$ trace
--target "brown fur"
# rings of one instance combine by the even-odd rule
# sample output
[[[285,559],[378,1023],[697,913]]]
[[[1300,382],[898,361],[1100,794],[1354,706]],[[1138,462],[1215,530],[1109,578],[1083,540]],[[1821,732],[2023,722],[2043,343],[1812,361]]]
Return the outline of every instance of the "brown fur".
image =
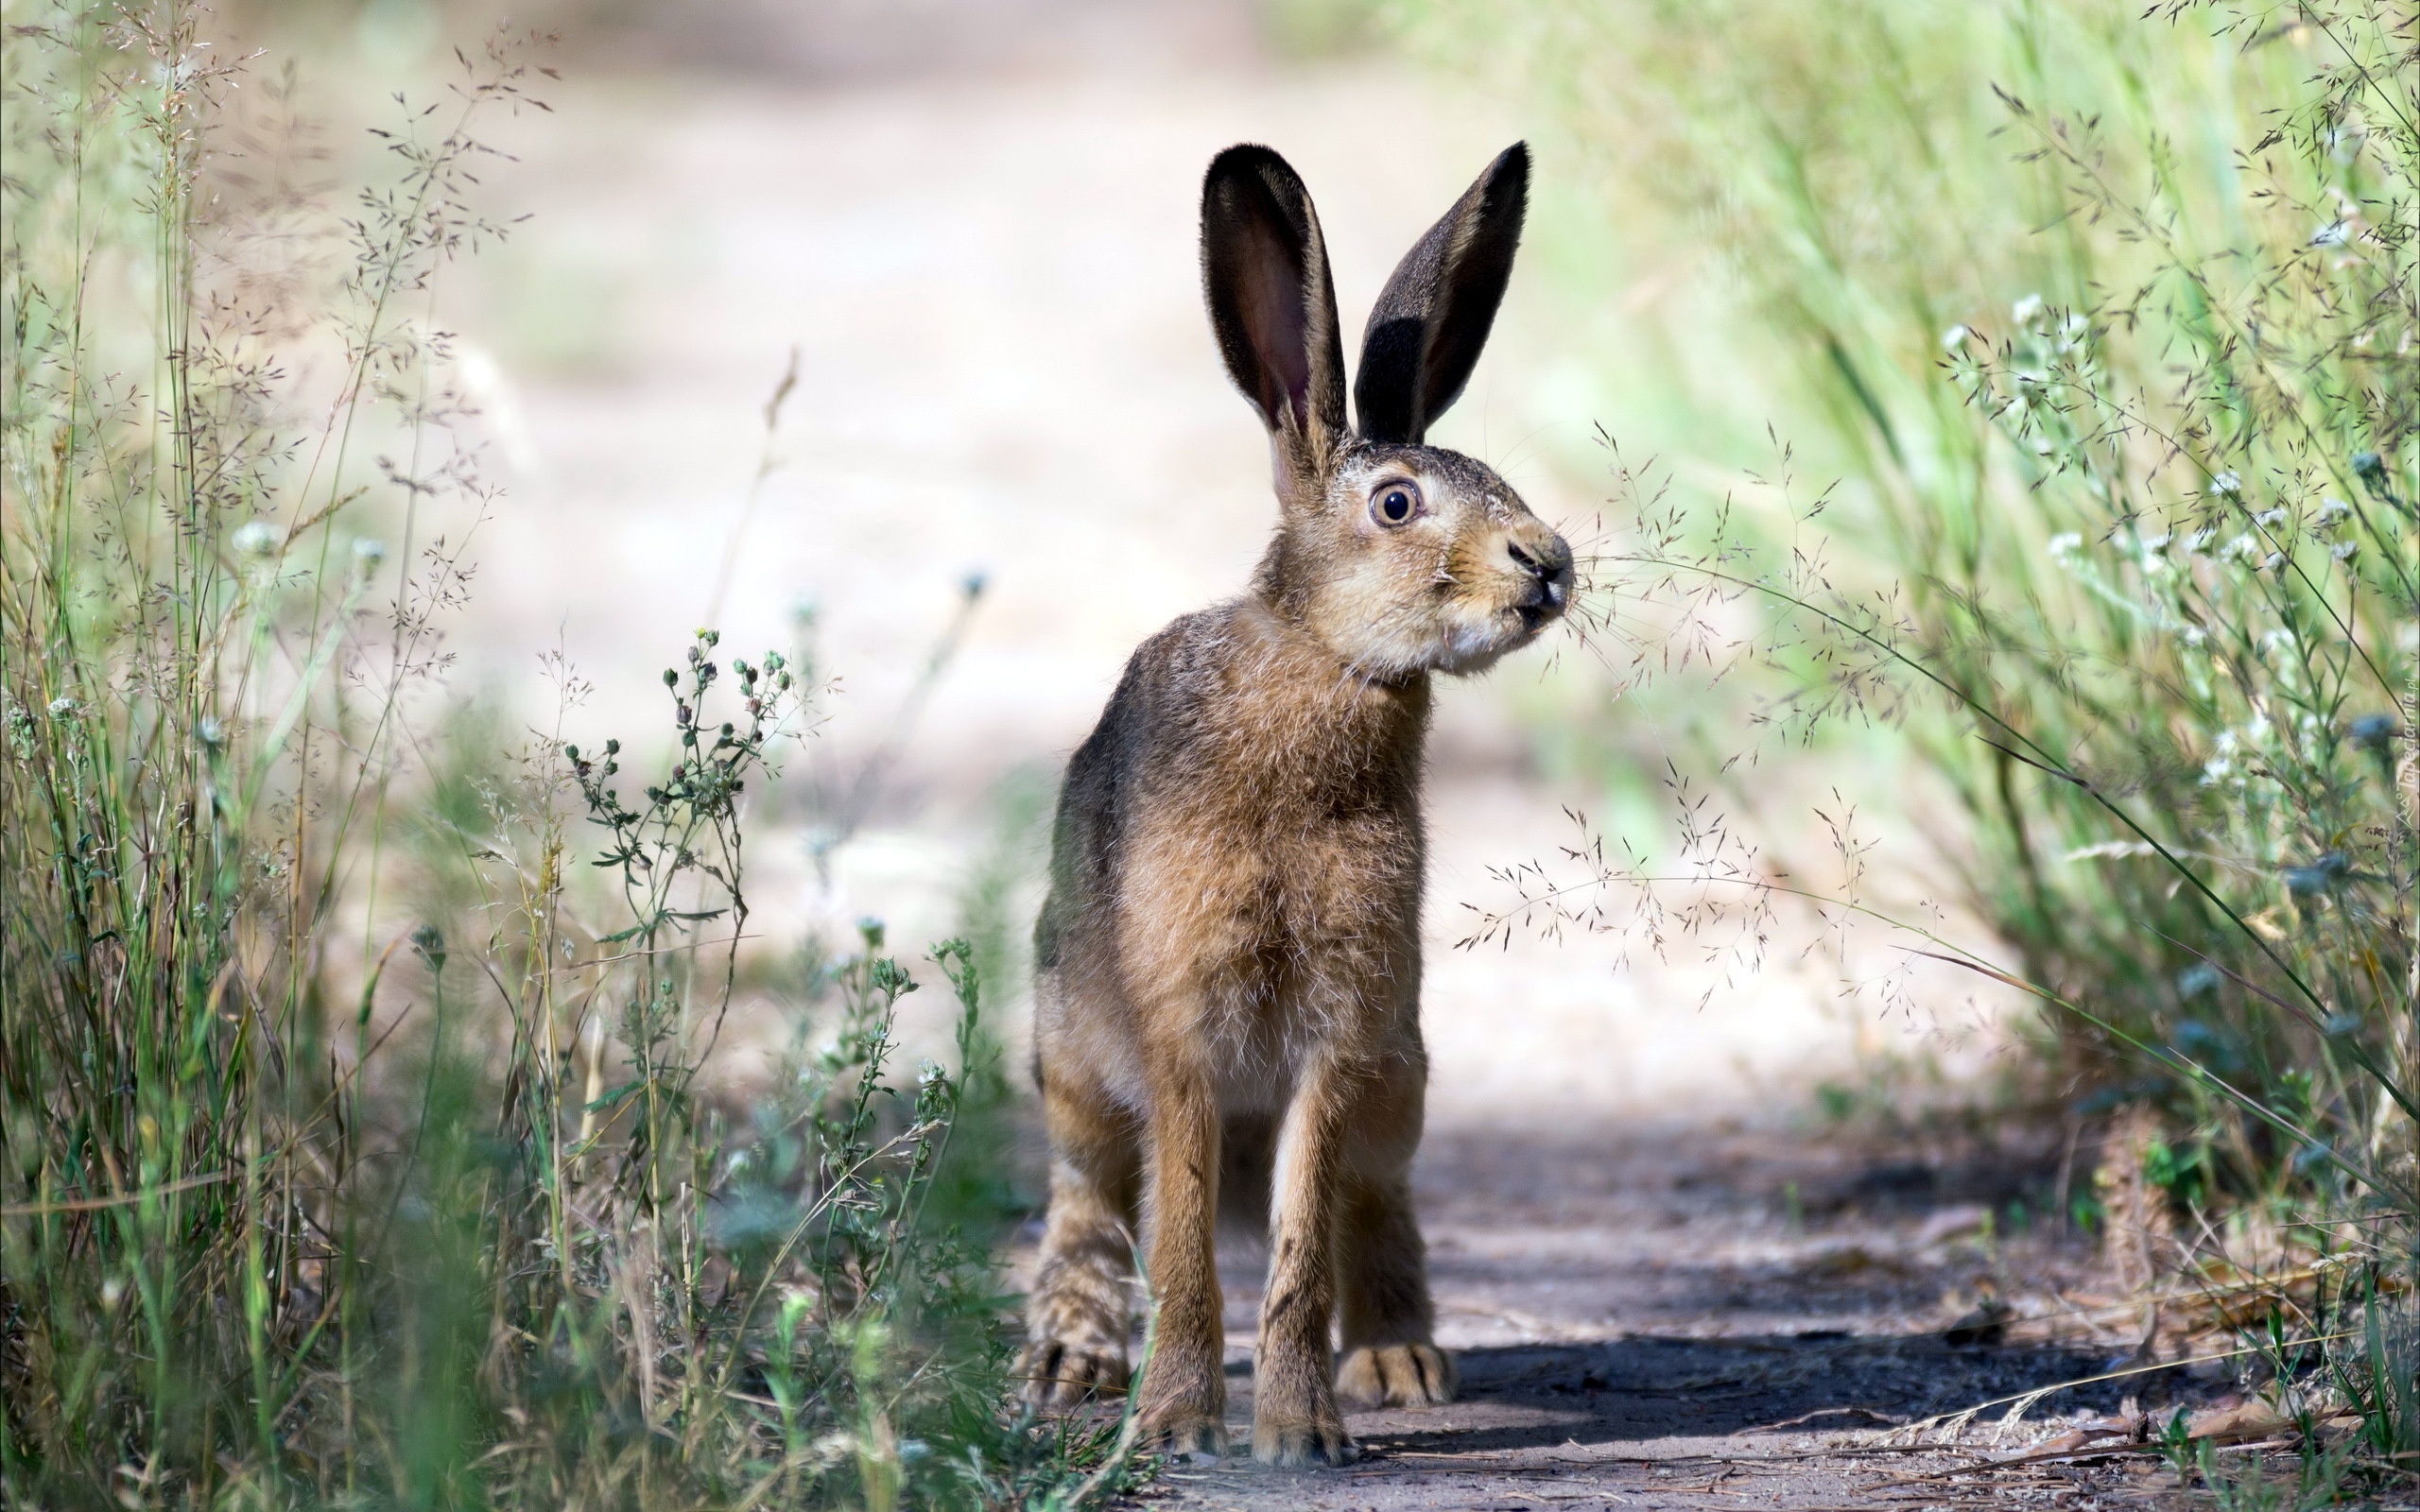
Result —
[[[1571,583],[1569,549],[1489,469],[1418,442],[1417,427],[1462,387],[1511,265],[1527,156],[1509,151],[1400,268],[1380,310],[1431,321],[1449,368],[1396,363],[1426,398],[1392,396],[1415,429],[1380,441],[1348,433],[1325,258],[1307,195],[1274,153],[1239,147],[1220,156],[1205,185],[1204,279],[1228,367],[1270,426],[1283,523],[1246,595],[1178,620],[1137,649],[1097,729],[1072,758],[1056,821],[1051,894],[1039,922],[1036,1066],[1054,1158],[1041,1271],[1028,1310],[1029,1394],[1049,1405],[1125,1383],[1129,1236],[1138,1224],[1157,1327],[1139,1403],[1148,1430],[1181,1452],[1224,1451],[1223,1324],[1212,1246],[1223,1162],[1242,1154],[1244,1179],[1268,1191],[1271,1252],[1260,1330],[1254,1454],[1278,1464],[1337,1463],[1352,1456],[1337,1397],[1419,1406],[1451,1399],[1452,1363],[1438,1350],[1408,1176],[1420,1133],[1426,1068],[1418,1020],[1423,837],[1419,787],[1432,673],[1479,671],[1563,611]],[[1456,261],[1472,245],[1495,259],[1494,284]],[[1385,519],[1381,506],[1401,490],[1419,503],[1408,520]],[[1343,1362],[1331,1369],[1331,1328],[1340,1323]]]

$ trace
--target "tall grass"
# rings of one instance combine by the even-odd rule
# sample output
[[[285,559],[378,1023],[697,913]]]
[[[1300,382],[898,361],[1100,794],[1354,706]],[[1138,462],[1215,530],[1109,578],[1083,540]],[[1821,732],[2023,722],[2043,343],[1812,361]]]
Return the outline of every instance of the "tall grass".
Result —
[[[558,730],[498,751],[492,723],[457,723],[452,755],[422,713],[445,667],[438,634],[470,583],[469,540],[431,535],[436,505],[476,519],[490,504],[440,320],[443,268],[505,231],[475,205],[483,121],[522,107],[541,73],[502,38],[433,103],[410,102],[380,136],[387,173],[337,214],[322,202],[291,86],[220,55],[195,9],[9,0],[0,71],[7,163],[0,239],[0,683],[6,815],[0,825],[0,1491],[12,1505],[996,1505],[1052,1488],[1093,1438],[1010,1415],[991,1244],[1003,1212],[995,1142],[953,1138],[1001,1098],[977,946],[942,944],[929,970],[959,1000],[955,1065],[897,1066],[896,1004],[921,985],[871,925],[850,949],[810,949],[769,995],[794,1027],[771,1091],[744,1103],[707,1069],[744,971],[751,802],[799,730],[807,681],[778,654],[725,661],[706,631],[664,676],[669,717],[660,737],[579,745],[578,677],[561,666]]]
[[[1662,442],[1753,466],[1752,432],[1771,421],[1790,440],[1794,472],[1838,475],[1821,507],[1711,508],[1690,467],[1607,556],[1626,589],[1754,606],[1759,646],[1789,678],[1785,719],[1882,715],[1948,785],[1964,822],[1939,848],[1993,939],[1944,939],[1934,919],[1899,912],[1936,950],[2046,999],[2057,1079],[2090,1091],[2079,1112],[2146,1099],[2166,1111],[2152,1179],[2214,1225],[2162,1259],[2197,1270],[2237,1260],[2222,1234],[2290,1231],[2325,1257],[2348,1243],[2364,1266],[2341,1314],[2377,1449],[2410,1452],[2408,1309],[2371,1310],[2366,1286],[2409,1286],[2420,1181],[2420,968],[2413,890],[2420,830],[2420,11],[2370,0],[2161,6],[2147,14],[2074,0],[1938,8],[1876,0],[1817,9],[1767,3],[1462,6],[1444,0],[1409,10],[1412,34],[1480,51],[1550,107],[1555,131],[1657,253],[1691,247],[1713,317],[1672,362],[1708,420]],[[1696,881],[1765,884],[1709,851]],[[1571,917],[1532,885],[1514,908]],[[2325,1301],[2296,1326],[2334,1327]],[[1598,886],[1642,880],[1605,865]]]
[[[2415,395],[2420,395],[2413,230],[2420,161],[2411,13],[2360,3],[2273,11],[2186,7],[2143,20],[2087,6],[1783,8],[1749,3],[1711,8],[1531,6],[1521,63],[1550,85],[1571,130],[1622,187],[1722,249],[1721,287],[1753,314],[1720,333],[1804,442],[1794,468],[1838,467],[1820,541],[1824,566],[1730,564],[1733,576],[1853,651],[1799,663],[1868,710],[1900,691],[1932,696],[1908,728],[1971,820],[1946,850],[2026,978],[2092,1009],[2059,1020],[2069,1049],[2100,1067],[2136,1040],[2204,1065],[2312,1121],[2317,1144],[2274,1148],[2271,1125],[2179,1084],[2246,1172],[2301,1154],[2307,1174],[2334,1168],[2319,1151],[2358,1152],[2379,1178],[2411,1179],[2413,780]],[[1667,530],[1647,554],[1670,558],[1686,549]]]

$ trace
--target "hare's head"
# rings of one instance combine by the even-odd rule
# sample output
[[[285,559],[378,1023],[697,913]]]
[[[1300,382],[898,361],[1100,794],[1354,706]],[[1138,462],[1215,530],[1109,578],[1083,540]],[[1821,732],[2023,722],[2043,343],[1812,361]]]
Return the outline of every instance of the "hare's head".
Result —
[[[1255,586],[1271,606],[1368,677],[1390,680],[1431,670],[1474,673],[1531,640],[1568,607],[1573,580],[1571,550],[1493,470],[1468,456],[1422,443],[1428,425],[1457,399],[1479,356],[1511,271],[1524,214],[1529,161],[1523,145],[1503,152],[1397,266],[1369,318],[1353,398],[1359,427],[1349,426],[1335,294],[1315,210],[1302,180],[1278,154],[1254,145],[1231,147],[1213,160],[1203,186],[1202,269],[1212,323],[1229,372],[1268,426],[1283,524]]]

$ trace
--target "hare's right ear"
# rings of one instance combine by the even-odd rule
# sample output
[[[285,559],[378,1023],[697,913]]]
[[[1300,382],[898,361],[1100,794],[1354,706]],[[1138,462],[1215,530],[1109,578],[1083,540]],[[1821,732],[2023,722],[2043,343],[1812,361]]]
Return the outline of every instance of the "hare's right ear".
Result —
[[[1314,480],[1346,430],[1343,370],[1331,273],[1312,200],[1301,180],[1282,158],[1263,146],[1238,145],[1218,154],[1206,173],[1202,194],[1201,262],[1206,301],[1219,346],[1232,379],[1260,412],[1275,447],[1281,494]]]
[[[1363,341],[1354,399],[1361,436],[1379,442],[1415,444],[1461,393],[1481,352],[1511,273],[1524,217],[1530,162],[1526,146],[1517,142],[1498,156],[1448,212],[1426,232],[1399,264],[1374,308]]]

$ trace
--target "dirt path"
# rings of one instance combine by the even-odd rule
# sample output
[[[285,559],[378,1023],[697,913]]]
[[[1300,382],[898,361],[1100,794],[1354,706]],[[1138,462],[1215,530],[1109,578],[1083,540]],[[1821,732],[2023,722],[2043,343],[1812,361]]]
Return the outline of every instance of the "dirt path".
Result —
[[[1173,1509],[1734,1507],[2149,1506],[2174,1500],[2176,1478],[2155,1455],[2132,1451],[2090,1464],[2037,1463],[1972,1471],[2120,1409],[2129,1396],[2152,1408],[2205,1400],[2219,1384],[2180,1369],[2050,1394],[2002,1433],[2007,1399],[2124,1365],[2127,1344],[1951,1344],[1947,1328],[1983,1290],[2016,1276],[2035,1291],[2087,1270],[2090,1253],[2071,1240],[2037,1234],[1993,1238],[1981,1220],[2056,1177],[2038,1151],[1955,1160],[1858,1140],[1671,1125],[1531,1132],[1456,1126],[1432,1132],[1418,1175],[1443,1341],[1460,1353],[1461,1398],[1443,1410],[1357,1413],[1348,1418],[1364,1457],[1347,1469],[1286,1473],[1236,1458],[1207,1469],[1168,1469],[1129,1505]],[[1231,1430],[1248,1439],[1257,1255],[1226,1246]],[[1889,1435],[1892,1428],[1996,1401],[1953,1447]]]

